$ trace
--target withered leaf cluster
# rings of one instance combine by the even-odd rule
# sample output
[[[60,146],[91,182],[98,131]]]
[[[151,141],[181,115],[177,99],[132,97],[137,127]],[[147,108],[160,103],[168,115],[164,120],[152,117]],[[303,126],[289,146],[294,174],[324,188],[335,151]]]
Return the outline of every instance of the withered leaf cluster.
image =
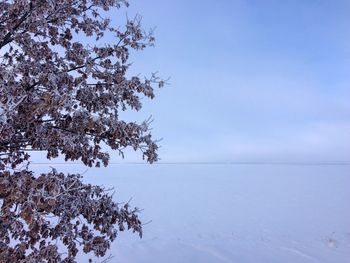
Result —
[[[79,246],[86,252],[92,252],[101,257],[119,232],[128,227],[141,235],[141,224],[137,216],[137,210],[125,206],[120,208],[102,188],[83,184],[79,175],[64,175],[55,171],[47,174],[37,175],[21,166],[30,160],[29,151],[46,151],[48,160],[63,155],[66,161],[79,160],[88,166],[107,166],[110,158],[105,149],[109,148],[123,154],[123,150],[128,147],[141,151],[144,159],[151,163],[158,160],[156,141],[151,136],[148,120],[140,124],[120,119],[119,112],[129,109],[139,111],[142,106],[141,101],[143,97],[154,98],[154,86],[163,86],[165,82],[153,74],[147,79],[129,75],[130,64],[129,59],[130,53],[154,45],[153,33],[144,31],[139,17],[128,19],[124,25],[115,26],[105,14],[116,16],[118,9],[129,4],[126,0],[1,0],[0,5],[0,211],[0,262],[73,262]],[[61,242],[67,249],[66,253],[59,253],[57,242]],[[47,218],[54,217],[56,222]]]

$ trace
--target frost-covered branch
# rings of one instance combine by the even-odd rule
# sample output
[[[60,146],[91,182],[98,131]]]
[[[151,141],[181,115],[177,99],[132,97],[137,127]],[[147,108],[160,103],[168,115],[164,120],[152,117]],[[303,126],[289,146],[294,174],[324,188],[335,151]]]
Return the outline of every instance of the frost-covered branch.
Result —
[[[48,261],[57,262],[63,260],[62,255],[58,251],[57,245],[49,241],[58,239],[67,247],[68,255],[65,262],[74,262],[75,255],[78,251],[77,245],[82,246],[85,253],[92,252],[97,256],[104,256],[112,241],[117,237],[117,233],[128,228],[142,236],[142,227],[137,215],[139,211],[138,209],[129,209],[128,203],[121,207],[114,203],[111,197],[103,188],[81,183],[81,175],[70,175],[66,176],[61,173],[54,172],[43,174],[36,178],[28,170],[14,173],[6,172],[0,174],[0,197],[5,200],[0,211],[0,258],[5,258],[10,262],[24,262],[30,258],[39,262],[44,259]],[[13,247],[5,241],[11,239],[17,240],[17,245]],[[25,254],[28,247],[33,251],[29,254]],[[56,224],[52,218],[58,219]],[[92,226],[95,231],[88,230]],[[50,214],[51,220],[46,217]],[[13,198],[7,198],[10,194]],[[40,244],[38,248],[35,244]],[[47,253],[48,249],[51,253]]]
[[[149,164],[158,160],[158,141],[151,136],[150,119],[140,123],[120,118],[120,112],[128,110],[140,111],[143,97],[153,99],[155,95],[154,89],[166,83],[155,74],[145,78],[130,74],[130,54],[153,45],[155,40],[152,31],[147,32],[142,28],[140,16],[126,20],[124,25],[114,26],[104,14],[115,11],[129,3],[125,0],[21,0],[17,1],[0,1],[0,210],[0,261],[11,262],[74,262],[79,246],[86,253],[92,252],[98,256],[104,255],[119,231],[127,228],[141,235],[141,223],[137,216],[139,209],[130,209],[129,204],[118,205],[103,188],[84,184],[79,175],[64,175],[55,171],[46,174],[36,175],[29,170],[30,151],[44,151],[49,160],[61,155],[67,160],[80,160],[87,166],[107,166],[111,157],[105,148],[110,148],[123,157],[125,149],[129,147],[142,153]],[[67,247],[67,253],[58,250],[59,241]],[[80,41],[82,37],[89,39],[94,44],[86,45]],[[50,222],[49,218],[55,219],[56,223]]]

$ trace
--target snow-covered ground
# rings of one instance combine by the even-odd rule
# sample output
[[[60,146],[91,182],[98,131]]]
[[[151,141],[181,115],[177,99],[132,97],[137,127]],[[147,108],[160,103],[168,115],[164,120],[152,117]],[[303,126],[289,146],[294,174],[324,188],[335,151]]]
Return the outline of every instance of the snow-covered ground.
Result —
[[[116,188],[116,201],[127,201],[132,197],[132,204],[144,209],[141,215],[142,222],[150,222],[144,225],[144,236],[141,240],[135,235],[123,231],[109,252],[114,256],[109,262],[158,263],[168,262],[191,263],[197,262],[206,263],[216,262],[253,263],[306,263],[310,262],[349,263],[350,257],[350,166],[344,165],[300,165],[217,165],[213,164],[189,165],[169,165],[164,164],[152,165],[112,165],[105,169],[90,169],[85,174],[85,181]],[[75,165],[67,168],[56,166],[58,170],[82,172],[86,169]],[[79,262],[85,262],[88,256],[80,256]],[[95,261],[101,262],[102,258]]]

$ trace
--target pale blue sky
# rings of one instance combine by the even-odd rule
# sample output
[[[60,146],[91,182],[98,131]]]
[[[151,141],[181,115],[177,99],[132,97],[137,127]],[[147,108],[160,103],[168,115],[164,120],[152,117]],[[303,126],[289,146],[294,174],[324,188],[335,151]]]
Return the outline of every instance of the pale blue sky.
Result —
[[[164,162],[189,161],[350,161],[350,1],[302,0],[298,1],[240,0],[220,0],[214,1],[200,0],[148,0],[138,1],[134,0],[127,11],[129,18],[137,13],[142,14],[145,27],[156,27],[156,47],[136,54],[133,58],[135,71],[144,74],[155,71],[165,77],[171,76],[170,85],[158,91],[156,99],[150,103],[145,100],[143,110],[136,118],[140,120],[152,114],[155,120],[153,124],[155,137],[163,138],[160,154]]]
[[[114,23],[124,24],[127,16],[131,18],[137,14],[142,15],[145,28],[155,27],[156,47],[134,54],[131,59],[133,63],[131,74],[147,75],[156,71],[164,78],[171,77],[169,85],[156,92],[156,98],[151,101],[144,99],[144,106],[141,112],[122,114],[129,120],[141,121],[153,115],[153,133],[156,138],[162,138],[160,152],[161,162],[237,162],[241,161],[278,162],[350,162],[350,1],[324,0],[177,0],[130,0],[130,8],[109,14]],[[141,154],[131,150],[126,152],[125,162],[141,162]],[[112,162],[121,162],[116,152]]]

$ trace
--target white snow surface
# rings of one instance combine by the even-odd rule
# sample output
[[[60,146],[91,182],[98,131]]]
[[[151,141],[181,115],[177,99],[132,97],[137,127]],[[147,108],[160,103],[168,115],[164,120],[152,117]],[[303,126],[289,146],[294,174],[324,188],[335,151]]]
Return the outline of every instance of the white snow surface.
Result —
[[[217,165],[213,164],[187,165],[164,164],[152,165],[120,164],[98,169],[89,169],[83,177],[86,182],[116,188],[115,200],[119,202],[127,201],[132,197],[131,204],[144,209],[140,215],[144,223],[151,221],[143,226],[144,236],[140,240],[137,235],[122,231],[109,252],[114,257],[108,262],[159,263],[163,262],[172,263],[229,263],[309,263],[313,262],[326,263],[350,263],[350,165]],[[59,171],[84,172],[83,166],[73,165],[66,167],[55,166]],[[79,254],[78,262],[86,262],[92,256]],[[93,258],[94,262],[102,262],[104,258]],[[46,170],[41,165],[37,170]]]

